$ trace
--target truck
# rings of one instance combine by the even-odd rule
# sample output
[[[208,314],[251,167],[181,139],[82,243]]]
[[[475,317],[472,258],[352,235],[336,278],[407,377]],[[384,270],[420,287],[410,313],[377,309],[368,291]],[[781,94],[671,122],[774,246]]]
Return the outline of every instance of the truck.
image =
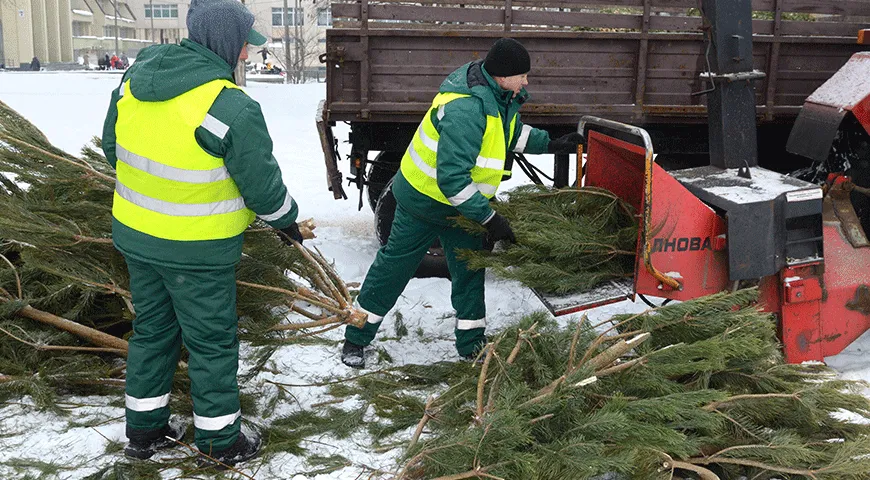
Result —
[[[441,0],[437,1],[367,0],[338,0],[331,5],[334,24],[326,33],[326,52],[320,59],[326,66],[326,97],[315,116],[326,162],[327,186],[336,199],[346,199],[344,180],[359,189],[359,208],[363,206],[363,191],[367,192],[369,206],[374,210],[378,239],[385,244],[395,205],[388,186],[415,131],[444,77],[462,64],[483,57],[496,39],[507,36],[520,40],[529,50],[533,62],[528,87],[532,97],[521,111],[524,123],[548,130],[554,136],[575,131],[582,116],[590,115],[637,126],[647,132],[656,148],[656,164],[669,171],[709,164],[707,93],[714,89],[710,31],[701,0]],[[812,167],[814,161],[788,153],[785,145],[806,99],[864,47],[858,43],[858,32],[868,26],[870,0],[752,0],[752,70],[739,80],[755,83],[757,140],[759,165],[780,173]],[[519,156],[515,162],[537,181],[544,175],[557,187],[570,185],[571,156],[554,155],[552,172],[548,175]],[[433,245],[417,276],[447,275],[437,244]],[[333,128],[339,121],[350,125],[348,139],[336,139]]]

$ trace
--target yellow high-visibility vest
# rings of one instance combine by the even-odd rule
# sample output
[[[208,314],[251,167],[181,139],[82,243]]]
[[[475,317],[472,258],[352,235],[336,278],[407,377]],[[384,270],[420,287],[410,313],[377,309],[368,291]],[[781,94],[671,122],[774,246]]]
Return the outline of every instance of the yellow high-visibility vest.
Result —
[[[442,203],[455,206],[461,205],[479,191],[485,198],[491,198],[495,195],[504,175],[511,173],[505,170],[506,150],[505,134],[502,116],[486,116],[486,126],[480,151],[475,165],[470,171],[472,183],[455,196],[447,198],[437,184],[437,152],[440,135],[431,119],[431,114],[452,101],[471,95],[454,93],[441,93],[436,96],[430,109],[424,117],[401,161],[400,169],[403,175],[414,188],[423,194]],[[509,130],[511,143],[515,134],[516,113],[511,120]]]
[[[116,137],[117,177],[112,214],[119,222],[133,229],[158,238],[181,241],[213,240],[233,237],[242,233],[255,217],[254,212],[247,208],[236,184],[227,171],[223,159],[207,153],[196,141],[194,131],[201,126],[222,139],[230,127],[207,113],[223,88],[238,88],[227,80],[214,80],[167,101],[153,102],[139,101],[132,93],[129,80],[119,88],[121,97],[117,103],[118,116],[115,128]]]

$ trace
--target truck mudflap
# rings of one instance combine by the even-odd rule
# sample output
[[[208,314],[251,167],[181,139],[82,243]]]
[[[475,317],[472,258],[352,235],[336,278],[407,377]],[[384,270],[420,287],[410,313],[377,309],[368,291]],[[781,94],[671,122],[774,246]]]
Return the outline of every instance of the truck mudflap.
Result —
[[[327,185],[329,190],[333,192],[334,199],[347,199],[347,196],[342,187],[343,176],[338,168],[338,162],[340,158],[337,148],[337,142],[333,134],[332,129],[327,120],[326,102],[323,100],[319,103],[316,118],[316,125],[323,151],[327,175]]]

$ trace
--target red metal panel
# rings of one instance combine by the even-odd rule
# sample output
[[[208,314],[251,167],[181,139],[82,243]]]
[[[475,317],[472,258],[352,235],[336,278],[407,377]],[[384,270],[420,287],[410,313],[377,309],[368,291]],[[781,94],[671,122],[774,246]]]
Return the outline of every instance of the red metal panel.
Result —
[[[643,258],[642,231],[638,240],[634,290],[638,293],[679,300],[687,300],[719,292],[727,288],[729,283],[727,256],[724,246],[725,222],[709,207],[692,194],[658,165],[653,165],[651,231],[647,233],[652,249],[652,262],[657,269],[680,279],[684,289],[677,291],[661,288],[660,283],[644,267]],[[622,198],[639,212],[643,212],[644,168],[644,148],[593,131],[589,133],[586,178],[586,185],[606,188]]]
[[[816,273],[819,264],[793,268],[788,268],[781,273],[782,288],[782,300],[780,322],[780,334],[786,359],[790,363],[797,363],[813,360],[822,361],[824,356],[822,338],[821,306],[822,290],[819,277]]]
[[[825,271],[823,276],[824,300],[821,305],[821,352],[823,356],[831,356],[840,352],[870,328],[870,260],[870,248],[855,248],[848,240],[842,223],[834,214],[834,209],[826,209],[824,220]],[[826,197],[826,202],[832,201]]]
[[[643,269],[639,260],[637,270],[637,293],[657,296],[679,300],[689,300],[728,289],[729,283],[727,252],[725,248],[726,225],[723,219],[659,166],[653,165],[652,203],[652,230],[649,234],[652,250],[653,265],[666,274],[678,278],[684,288],[679,291],[666,291],[661,289],[659,282]]]

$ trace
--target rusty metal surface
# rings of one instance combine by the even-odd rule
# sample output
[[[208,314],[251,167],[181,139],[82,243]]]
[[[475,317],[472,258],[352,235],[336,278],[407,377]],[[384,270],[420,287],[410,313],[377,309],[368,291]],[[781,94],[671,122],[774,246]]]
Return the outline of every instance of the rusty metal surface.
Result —
[[[842,231],[846,240],[855,248],[863,248],[870,247],[870,243],[862,227],[851,201],[850,193],[844,185],[836,185],[828,192],[828,196],[831,200],[830,204],[836,217],[840,222]]]
[[[855,297],[846,303],[846,307],[847,309],[859,312],[865,315],[870,315],[870,288],[866,285],[861,285],[856,288]]]

